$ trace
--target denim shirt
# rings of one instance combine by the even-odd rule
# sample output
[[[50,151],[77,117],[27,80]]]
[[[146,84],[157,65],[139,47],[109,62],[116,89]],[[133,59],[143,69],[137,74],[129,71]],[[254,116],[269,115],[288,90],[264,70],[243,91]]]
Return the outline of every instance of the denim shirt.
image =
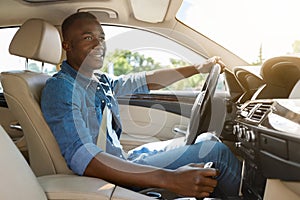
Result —
[[[61,70],[47,81],[42,93],[41,102],[41,106],[44,117],[55,137],[60,148],[62,154],[71,170],[77,174],[82,175],[92,158],[97,154],[103,151],[96,144],[99,131],[99,127],[102,119],[102,112],[106,104],[111,111],[113,118],[112,127],[115,133],[119,139],[122,129],[120,117],[118,103],[116,99],[117,96],[140,93],[149,93],[144,72],[130,75],[116,77],[110,76],[104,73],[99,74],[97,73],[94,74],[97,79],[88,78],[76,71],[65,61],[61,64]],[[123,158],[122,149],[113,145],[111,138],[107,137],[106,152],[119,157]]]

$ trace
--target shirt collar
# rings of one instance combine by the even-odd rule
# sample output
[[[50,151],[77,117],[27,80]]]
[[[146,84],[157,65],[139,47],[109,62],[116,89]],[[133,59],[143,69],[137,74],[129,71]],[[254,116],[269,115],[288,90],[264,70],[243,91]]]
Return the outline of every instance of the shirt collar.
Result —
[[[85,76],[79,72],[77,71],[69,65],[67,61],[63,61],[61,66],[61,70],[65,73],[68,73],[73,79],[79,83],[85,88],[86,88],[93,82],[97,82],[99,81],[95,80],[95,77],[91,78]]]

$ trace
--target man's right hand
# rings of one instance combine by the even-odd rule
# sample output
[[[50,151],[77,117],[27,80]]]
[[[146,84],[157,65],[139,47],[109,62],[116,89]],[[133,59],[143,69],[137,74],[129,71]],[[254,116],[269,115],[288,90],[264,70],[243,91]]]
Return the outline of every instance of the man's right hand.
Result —
[[[190,164],[185,166],[181,167],[174,171],[170,175],[166,180],[166,188],[173,192],[184,196],[203,197],[208,197],[214,190],[217,185],[217,181],[211,177],[216,177],[219,173],[217,169],[211,168],[203,168],[205,164]]]
[[[211,177],[218,177],[219,171],[213,168],[203,168],[205,164],[192,164],[186,165],[175,170],[164,169],[151,166],[136,164],[116,157],[103,152],[97,154],[88,165],[84,175],[100,178],[121,186],[128,186],[130,187],[135,186],[145,188],[163,188],[180,195],[190,197],[208,197],[214,190],[217,185],[217,180]]]

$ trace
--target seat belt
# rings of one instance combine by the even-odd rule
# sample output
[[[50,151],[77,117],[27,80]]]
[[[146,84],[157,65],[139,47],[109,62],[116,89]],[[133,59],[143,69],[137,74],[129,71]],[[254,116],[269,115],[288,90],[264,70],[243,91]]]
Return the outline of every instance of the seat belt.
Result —
[[[101,124],[99,130],[99,132],[96,145],[101,148],[104,152],[106,152],[106,148],[107,132],[107,108],[108,110],[107,106],[105,106],[102,114],[102,119]]]
[[[126,158],[128,157],[126,152],[124,152],[123,148],[117,136],[112,128],[112,114],[110,109],[105,106],[103,112],[102,117],[102,121],[99,130],[99,132],[96,145],[101,148],[104,152],[106,152],[107,136],[107,132],[112,141],[112,144],[116,147],[120,148],[125,159]]]

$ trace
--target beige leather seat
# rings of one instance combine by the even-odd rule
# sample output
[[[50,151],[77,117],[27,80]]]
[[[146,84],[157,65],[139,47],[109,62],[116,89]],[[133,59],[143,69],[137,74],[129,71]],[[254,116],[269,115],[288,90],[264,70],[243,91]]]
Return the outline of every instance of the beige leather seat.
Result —
[[[40,97],[41,91],[49,75],[28,71],[15,71],[13,72],[1,72],[2,79],[1,81],[4,89],[4,93],[9,109],[19,122],[23,130],[26,139],[29,156],[30,165],[36,176],[55,174],[73,174],[68,168],[61,154],[57,143],[52,133],[43,117],[40,107]]]
[[[265,61],[262,66],[260,73],[262,77],[265,82],[265,86],[258,90],[255,95],[256,99],[279,98],[288,98],[296,84],[300,79],[300,57],[291,55],[292,56],[280,56],[271,58]]]
[[[41,91],[45,83],[49,76],[44,74],[25,70],[21,71],[1,72],[1,81],[8,106],[10,110],[19,122],[23,130],[28,146],[30,166],[47,195],[48,199],[148,199],[148,197],[114,185],[99,179],[74,175],[68,168],[64,159],[61,154],[57,143],[52,133],[43,117],[40,107],[40,99]],[[40,19],[31,19],[23,24],[13,39],[10,46],[10,53],[16,55],[44,62],[58,64],[61,57],[61,42],[58,30],[52,25]],[[20,177],[20,181],[26,182],[28,185],[27,179],[32,178],[33,174],[29,169],[23,170],[24,162],[19,170],[11,172],[5,176],[8,181],[15,181],[14,175]],[[1,162],[5,162],[7,168],[0,170],[2,174],[6,170],[9,170],[9,166],[19,168],[19,163],[17,166],[9,161],[1,159]],[[9,188],[11,187],[3,184],[7,182],[1,177],[0,183],[4,185],[0,189]],[[41,190],[36,181],[32,180],[37,190]],[[43,199],[45,195],[37,194],[42,198],[24,198],[27,199]],[[16,188],[14,191],[21,194]],[[5,198],[9,200],[14,198]]]
[[[1,125],[0,128],[0,151],[1,167],[0,174],[1,178],[0,183],[0,189],[1,199],[10,199],[14,200],[21,199],[38,199],[42,200],[47,199],[45,194],[42,188],[39,184],[33,173],[20,152],[19,151]]]
[[[50,175],[37,178],[16,146],[2,127],[0,125],[0,155],[1,163],[0,178],[1,176],[0,185],[0,195],[1,199],[18,200],[28,200],[65,199],[71,200],[82,199],[108,200],[109,199],[117,200],[134,199],[138,200],[143,199],[152,199],[148,197],[116,186],[96,178],[84,177],[73,175]]]
[[[61,173],[66,174],[70,174],[72,173],[68,168],[61,154],[55,139],[44,119],[40,107],[40,99],[41,91],[45,83],[49,76],[45,74],[26,71],[13,71],[11,72],[5,72],[1,73],[3,88],[5,97],[10,110],[19,122],[23,130],[27,142],[30,164],[30,165],[36,176]],[[50,24],[44,21],[37,19],[31,19],[24,23],[12,40],[9,50],[11,54],[40,61],[56,64],[60,62],[61,56],[61,40],[58,30]]]

